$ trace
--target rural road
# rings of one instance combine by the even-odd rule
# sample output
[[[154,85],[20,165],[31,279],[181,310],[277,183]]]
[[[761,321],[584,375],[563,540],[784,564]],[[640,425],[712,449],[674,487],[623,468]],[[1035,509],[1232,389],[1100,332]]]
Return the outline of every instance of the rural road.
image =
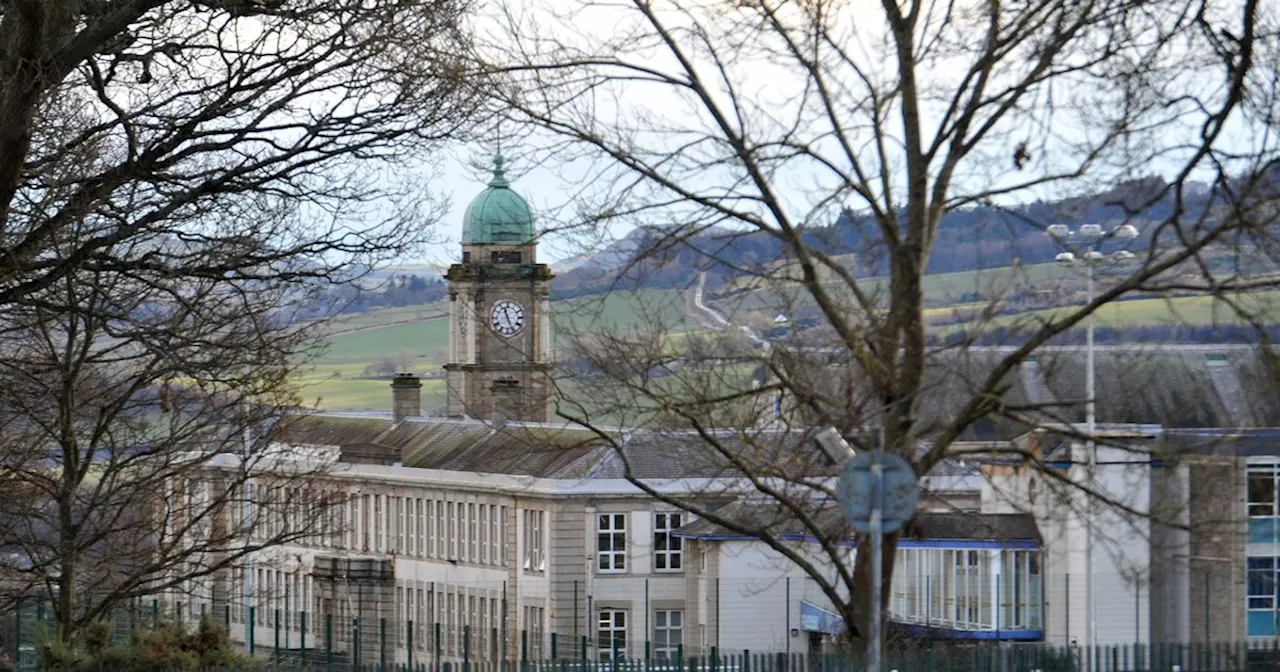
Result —
[[[769,343],[755,334],[755,332],[746,325],[736,325],[732,323],[718,312],[705,305],[703,298],[706,276],[705,272],[699,272],[698,280],[694,290],[693,303],[696,313],[695,318],[705,326],[723,330],[735,328],[740,329],[748,340],[758,345],[768,348]]]

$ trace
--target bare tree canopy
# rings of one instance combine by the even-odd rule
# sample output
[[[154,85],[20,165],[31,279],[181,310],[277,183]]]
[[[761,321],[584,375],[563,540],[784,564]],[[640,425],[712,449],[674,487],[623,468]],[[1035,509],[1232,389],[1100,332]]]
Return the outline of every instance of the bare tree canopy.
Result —
[[[327,284],[348,282],[378,264],[412,251],[429,238],[439,205],[417,177],[444,141],[463,136],[474,111],[457,77],[456,53],[464,52],[463,3],[447,0],[0,0],[0,454],[0,530],[5,584],[54,601],[60,636],[69,641],[137,596],[191,591],[225,600],[229,575],[250,552],[319,533],[328,504],[313,482],[329,463],[326,457],[275,454],[267,438],[280,411],[299,406],[292,375],[319,343],[314,321]],[[259,489],[249,507],[246,487]]]
[[[551,160],[590,166],[585,226],[650,225],[657,231],[639,265],[658,264],[695,246],[709,265],[727,267],[773,298],[759,310],[809,311],[820,325],[809,338],[700,355],[679,352],[663,334],[595,334],[581,356],[590,372],[580,399],[608,404],[609,420],[691,428],[703,446],[808,535],[829,541],[833,532],[815,512],[835,501],[819,468],[791,477],[786,455],[801,451],[806,435],[781,452],[758,424],[780,422],[773,398],[780,393],[803,412],[805,426],[835,426],[865,447],[877,443],[909,459],[922,475],[952,455],[975,426],[997,420],[1029,427],[1076,418],[1083,396],[1056,407],[1008,394],[1020,365],[1104,306],[1135,295],[1212,294],[1250,326],[1266,317],[1246,293],[1276,286],[1275,259],[1278,107],[1277,8],[1256,0],[971,0],[653,1],[587,2],[510,4],[494,19],[496,39],[477,48],[478,67],[506,83],[488,88],[530,129],[527,144]],[[938,243],[941,220],[974,205],[1001,210],[1027,240],[1055,234],[1078,261],[1124,261],[1103,275],[1087,300],[999,326],[1010,347],[965,354],[1003,308],[997,290],[969,309],[972,330],[946,349],[931,346],[924,272],[932,256],[948,254]],[[725,528],[756,536],[809,570],[844,616],[855,647],[867,643],[870,619],[870,561],[863,552],[849,568],[847,549],[825,542],[820,564],[808,564],[768,525],[728,517],[693,500],[661,495],[635,477],[634,483]],[[1106,192],[1107,226],[1082,227],[1069,207],[1045,219],[1018,204],[1058,203]],[[827,253],[816,230],[839,219],[858,231],[859,249],[853,264]],[[750,236],[774,242],[779,258],[744,265],[723,254]],[[599,426],[598,406],[562,404],[561,413],[580,423]],[[885,541],[886,601],[897,536]],[[1076,248],[1063,229],[1079,228]],[[758,365],[765,375],[740,375]]]
[[[11,0],[0,4],[0,244],[0,303],[8,303],[50,284],[74,267],[141,268],[176,274],[252,277],[282,273],[326,278],[339,262],[375,262],[400,253],[421,240],[429,218],[425,191],[391,171],[425,156],[434,141],[456,135],[467,110],[451,62],[461,43],[461,3],[321,0],[303,2],[152,0],[105,2]],[[62,230],[88,226],[98,232],[56,263],[45,254]],[[126,260],[109,253],[119,242],[145,242],[151,247]]]

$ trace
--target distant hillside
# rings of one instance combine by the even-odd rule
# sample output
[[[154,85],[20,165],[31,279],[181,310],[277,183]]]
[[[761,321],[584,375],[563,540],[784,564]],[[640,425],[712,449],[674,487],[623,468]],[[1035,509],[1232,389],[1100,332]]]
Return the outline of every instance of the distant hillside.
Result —
[[[1038,202],[1010,208],[974,207],[950,212],[940,222],[935,251],[928,263],[927,274],[949,273],[1050,262],[1061,249],[1042,232],[1049,224],[1062,223],[1074,228],[1087,223],[1106,225],[1126,221],[1139,227],[1145,237],[1129,244],[1140,248],[1150,244],[1155,226],[1142,226],[1166,219],[1176,208],[1172,194],[1148,204],[1165,184],[1157,178],[1129,181],[1105,192],[1053,202]],[[708,274],[707,289],[715,291],[725,283],[775,266],[788,257],[780,240],[760,232],[738,232],[720,228],[691,235],[674,227],[649,227],[639,228],[593,255],[574,258],[559,266],[552,293],[559,298],[589,295],[617,288],[664,288],[687,287],[701,270]],[[853,255],[857,262],[856,272],[861,278],[886,274],[878,227],[868,217],[846,210],[829,226],[807,228],[802,235],[811,246],[833,255]],[[1182,210],[1191,218],[1217,200],[1209,187],[1194,185],[1183,191]]]

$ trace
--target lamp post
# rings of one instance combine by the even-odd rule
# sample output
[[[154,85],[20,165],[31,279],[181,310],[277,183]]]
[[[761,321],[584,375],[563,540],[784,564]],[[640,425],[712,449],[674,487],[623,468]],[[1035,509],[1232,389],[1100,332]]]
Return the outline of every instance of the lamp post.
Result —
[[[1086,307],[1094,302],[1094,267],[1104,263],[1122,263],[1132,260],[1136,255],[1126,250],[1118,250],[1109,255],[1103,253],[1100,248],[1107,239],[1132,240],[1138,236],[1138,230],[1131,224],[1122,224],[1107,232],[1098,224],[1083,224],[1076,232],[1061,223],[1047,226],[1046,233],[1068,250],[1056,254],[1055,261],[1065,265],[1083,264],[1086,269]],[[1096,431],[1096,375],[1094,337],[1095,329],[1095,310],[1086,317],[1086,430],[1087,478],[1090,488],[1096,488],[1097,468],[1095,435]],[[1096,586],[1094,560],[1095,496],[1088,492],[1085,513],[1086,525],[1086,651],[1091,651],[1097,645]],[[1071,248],[1084,252],[1078,256]]]

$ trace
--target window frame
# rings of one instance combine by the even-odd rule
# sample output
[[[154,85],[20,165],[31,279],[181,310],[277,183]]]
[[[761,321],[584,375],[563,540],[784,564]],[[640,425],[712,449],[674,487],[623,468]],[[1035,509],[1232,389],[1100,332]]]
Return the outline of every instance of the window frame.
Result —
[[[1251,518],[1266,517],[1277,517],[1278,485],[1277,481],[1280,476],[1277,472],[1277,464],[1249,464],[1246,469],[1246,496],[1247,516]],[[1254,482],[1268,483],[1270,487],[1270,496],[1269,501],[1254,501]]]
[[[653,513],[653,571],[659,573],[679,573],[684,571],[683,554],[683,539],[673,536],[674,531],[684,524],[684,516],[683,512],[662,511]],[[677,566],[672,566],[673,559]],[[660,526],[660,520],[665,524]]]
[[[627,553],[627,513],[596,513],[596,572],[602,574],[616,574],[628,572]],[[601,541],[607,536],[610,542],[608,549],[603,549]],[[620,538],[621,548],[617,547]]]
[[[684,623],[684,609],[655,609],[653,614],[654,624],[652,655],[654,659],[661,661],[672,661],[677,660],[683,643]],[[680,624],[676,626],[671,626],[671,618],[672,614],[679,615]],[[665,633],[666,637],[665,643],[660,639],[659,632]],[[670,641],[672,632],[677,633],[675,642]],[[660,613],[663,618],[659,618]]]
[[[617,660],[627,660],[628,610],[615,608],[600,608],[597,613],[596,641],[597,659],[603,662],[615,660],[614,656],[616,651]],[[608,646],[601,646],[607,632]],[[614,644],[620,640],[622,644],[615,649]],[[606,623],[606,614],[608,618]]]

